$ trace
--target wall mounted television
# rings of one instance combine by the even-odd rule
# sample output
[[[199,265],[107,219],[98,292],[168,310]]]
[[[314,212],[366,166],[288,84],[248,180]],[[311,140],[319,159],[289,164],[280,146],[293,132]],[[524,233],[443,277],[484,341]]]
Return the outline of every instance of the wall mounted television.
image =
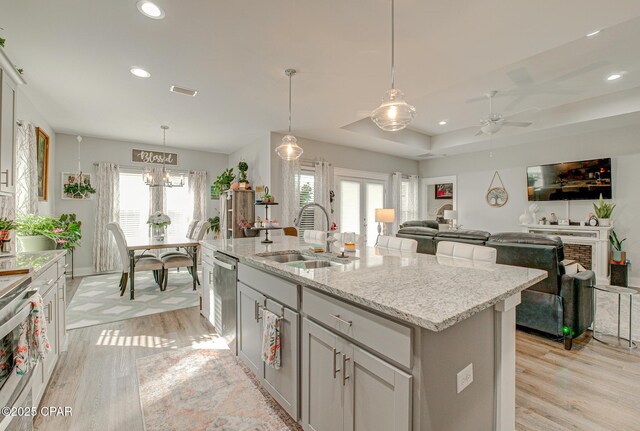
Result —
[[[604,199],[612,199],[612,170],[610,158],[588,160],[527,167],[527,188],[529,201],[587,200],[597,200],[602,195]]]

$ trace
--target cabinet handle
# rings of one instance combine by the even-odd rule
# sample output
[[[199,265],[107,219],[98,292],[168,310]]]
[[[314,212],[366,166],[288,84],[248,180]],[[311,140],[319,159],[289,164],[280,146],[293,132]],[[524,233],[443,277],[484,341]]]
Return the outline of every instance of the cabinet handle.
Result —
[[[49,302],[47,305],[47,324],[50,324],[51,322],[52,306],[52,302]]]
[[[212,274],[213,276],[212,271],[209,271],[208,275],[209,283],[212,284],[213,282],[212,276]]]
[[[352,321],[348,321],[344,319],[341,318],[340,315],[336,314],[337,315],[332,314],[328,314],[332,317],[340,322],[345,324],[349,326],[352,326]]]
[[[260,314],[260,310],[262,307],[256,300],[254,303],[254,317],[257,323],[258,322],[262,319],[262,317]]]
[[[333,376],[334,380],[337,376],[337,373],[341,371],[340,369],[337,369],[337,362],[336,358],[340,353],[334,347],[333,349]]]
[[[1,172],[2,175],[6,175],[6,179],[5,181],[1,181],[0,184],[4,185],[8,187],[9,185],[9,169],[8,169]]]
[[[342,356],[342,371],[343,369],[342,376],[342,382],[343,386],[346,386],[346,382],[350,377],[351,376],[347,376],[346,369],[347,371],[347,362],[351,360],[344,354]]]

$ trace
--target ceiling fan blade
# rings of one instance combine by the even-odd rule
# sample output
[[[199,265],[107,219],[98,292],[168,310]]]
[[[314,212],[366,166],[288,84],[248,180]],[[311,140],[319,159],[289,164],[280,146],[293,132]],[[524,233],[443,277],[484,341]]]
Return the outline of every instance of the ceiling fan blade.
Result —
[[[523,67],[516,69],[506,72],[507,76],[519,87],[534,85],[534,81],[527,70]]]
[[[504,117],[507,121],[524,115],[532,115],[540,111],[540,108],[534,107],[523,110],[509,114]]]
[[[526,99],[526,96],[522,95],[518,96],[505,107],[505,111],[509,111],[515,108],[516,107]]]
[[[528,122],[514,122],[506,121],[502,123],[503,126],[522,127],[527,127],[533,124],[534,123]]]
[[[602,60],[603,61],[598,61],[588,65],[581,67],[570,72],[553,79],[549,82],[561,82],[572,79],[579,76],[599,69],[609,64],[609,62]]]
[[[471,98],[466,100],[465,102],[467,103],[482,102],[482,101],[486,102],[488,99],[486,95],[482,96],[480,96]],[[493,96],[494,98],[499,97],[503,97],[507,96],[506,94],[502,94],[500,91]]]

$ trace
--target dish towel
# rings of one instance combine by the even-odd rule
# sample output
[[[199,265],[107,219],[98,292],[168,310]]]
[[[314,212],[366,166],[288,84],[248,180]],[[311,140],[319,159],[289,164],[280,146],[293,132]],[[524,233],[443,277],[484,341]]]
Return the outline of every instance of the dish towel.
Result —
[[[47,325],[44,313],[44,308],[43,299],[40,294],[36,293],[30,298],[31,306],[31,311],[27,319],[20,326],[19,340],[15,358],[15,363],[16,373],[20,375],[26,374],[36,364],[38,360],[44,359],[46,355],[50,350],[50,345],[47,335]]]
[[[280,369],[281,364],[280,347],[281,325],[281,318],[275,314],[263,308],[263,325],[262,360],[269,366],[275,369]]]

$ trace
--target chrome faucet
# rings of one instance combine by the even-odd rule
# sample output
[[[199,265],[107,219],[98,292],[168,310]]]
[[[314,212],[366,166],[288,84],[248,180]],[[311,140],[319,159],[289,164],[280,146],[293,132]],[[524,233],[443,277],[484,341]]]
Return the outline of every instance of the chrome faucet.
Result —
[[[314,206],[319,208],[324,212],[326,220],[327,232],[325,250],[325,252],[330,253],[331,251],[331,245],[334,240],[331,233],[330,228],[330,222],[329,215],[326,209],[321,205],[312,201],[311,203],[305,204],[300,210],[297,216],[294,220],[294,223],[297,228],[299,228],[301,221],[301,217],[304,211],[310,207],[314,207]]]

